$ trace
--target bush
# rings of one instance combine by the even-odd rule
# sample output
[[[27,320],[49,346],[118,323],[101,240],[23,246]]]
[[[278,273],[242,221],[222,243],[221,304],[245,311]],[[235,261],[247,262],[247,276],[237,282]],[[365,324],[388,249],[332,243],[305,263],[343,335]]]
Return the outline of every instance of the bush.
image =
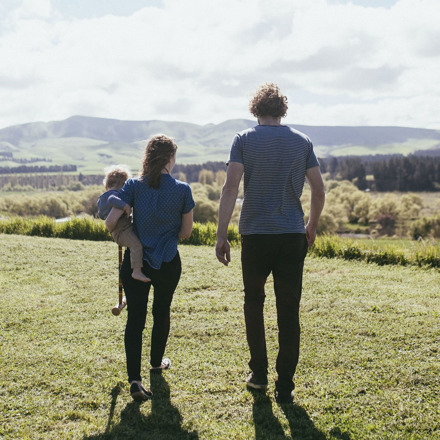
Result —
[[[45,216],[55,218],[61,218],[78,215],[84,213],[97,217],[97,201],[99,196],[104,190],[100,187],[90,187],[83,191],[42,192],[29,194],[22,194],[0,198],[0,211],[13,215],[24,217],[29,216]]]
[[[30,230],[28,235],[36,236],[49,237],[54,237],[55,235],[56,224],[53,220],[46,217],[41,217],[33,220],[31,224]]]
[[[432,237],[433,238],[440,238],[440,216],[428,218],[425,217],[415,221],[412,223],[410,228],[412,237],[415,239]]]
[[[334,258],[337,254],[337,249],[339,246],[338,240],[336,236],[324,235],[317,240],[316,240],[315,244],[311,250],[313,254],[323,257],[330,258]]]
[[[385,235],[392,236],[395,234],[395,230],[396,220],[392,215],[386,214],[382,214],[376,219],[376,223],[378,226],[379,232],[381,235]]]
[[[392,250],[377,251],[373,251],[367,252],[366,257],[366,261],[370,263],[375,263],[379,265],[406,265],[408,262],[406,258],[402,253],[396,252]]]
[[[380,265],[406,265],[411,264],[421,266],[436,267],[440,267],[440,249],[438,245],[426,245],[423,250],[413,251],[411,255],[406,255],[401,251],[397,251],[391,248],[367,249],[361,244],[341,239],[337,236],[324,235],[317,238],[314,246],[308,251],[313,255],[329,258],[342,258],[348,260],[365,261],[368,263],[374,263]]]
[[[216,242],[216,233],[217,225],[211,222],[206,223],[195,223],[193,226],[193,230],[191,236],[187,239],[186,239],[181,242],[185,244],[198,245],[207,245],[214,246]]]
[[[53,218],[43,217],[25,219],[17,217],[0,221],[0,233],[61,238],[80,240],[105,241],[111,241],[112,237],[105,227],[104,221],[87,217],[81,218],[74,218],[67,221],[57,223]],[[182,240],[182,244],[203,245],[214,246],[216,242],[216,232],[217,224],[211,222],[203,224],[195,222],[190,238]],[[238,246],[240,242],[237,225],[230,225],[228,229],[228,240],[232,246]]]
[[[110,234],[107,230],[103,221],[89,218],[75,218],[64,222],[58,223],[53,219],[43,216],[27,219],[15,218],[0,221],[0,233],[48,237],[53,237],[74,239],[100,241],[104,241],[113,240]]]
[[[199,171],[198,182],[204,185],[212,185],[214,181],[214,175],[213,171],[204,169],[203,169]]]
[[[57,224],[55,236],[61,238],[90,240],[97,241],[107,241],[112,240],[110,233],[106,230],[105,224],[102,220],[98,220],[87,218],[75,218],[68,221]]]
[[[206,200],[197,200],[193,211],[194,221],[202,223],[217,222],[218,214],[218,204],[212,201]]]
[[[199,245],[204,245],[215,246],[217,237],[216,238],[217,225],[211,222],[205,223],[199,223],[195,222],[193,226],[193,230],[191,235],[189,239],[182,240],[182,244]],[[240,237],[238,233],[238,227],[235,225],[229,225],[228,230],[227,236],[229,243],[233,246],[238,246],[240,243]]]

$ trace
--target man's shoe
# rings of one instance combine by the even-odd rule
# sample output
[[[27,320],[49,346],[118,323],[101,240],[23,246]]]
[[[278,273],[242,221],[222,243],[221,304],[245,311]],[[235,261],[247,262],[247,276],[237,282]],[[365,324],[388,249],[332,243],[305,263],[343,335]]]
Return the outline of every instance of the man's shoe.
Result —
[[[161,374],[163,370],[166,370],[170,368],[171,364],[171,363],[170,359],[166,358],[165,357],[162,361],[160,366],[158,367],[151,367],[150,369],[150,373],[152,373]]]
[[[288,404],[293,403],[293,390],[289,392],[284,391],[280,391],[276,389],[275,392],[275,399],[277,403],[284,404]]]
[[[268,385],[267,376],[260,375],[256,375],[252,372],[248,377],[246,383],[247,387],[255,389],[267,389]]]

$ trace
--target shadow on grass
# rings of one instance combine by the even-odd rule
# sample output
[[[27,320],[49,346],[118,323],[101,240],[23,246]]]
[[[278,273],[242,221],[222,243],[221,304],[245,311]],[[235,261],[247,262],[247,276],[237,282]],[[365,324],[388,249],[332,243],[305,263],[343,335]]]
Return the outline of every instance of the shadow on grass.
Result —
[[[171,439],[186,440],[197,440],[198,436],[197,432],[184,430],[181,426],[181,416],[177,408],[172,405],[170,399],[170,390],[168,384],[162,375],[154,374],[151,377],[151,389],[154,395],[153,399],[144,403],[131,402],[121,411],[121,419],[119,423],[112,426],[112,421],[116,404],[117,398],[121,390],[121,385],[114,387],[111,393],[112,398],[106,431],[102,434],[84,437],[84,440],[106,440],[110,439],[131,440],[167,440]],[[147,416],[141,413],[140,408],[141,405],[151,405],[151,413]]]
[[[291,433],[291,437],[286,435],[279,420],[274,416],[272,408],[272,402],[265,392],[250,390],[254,398],[253,409],[253,417],[255,428],[255,440],[265,440],[269,439],[274,440],[292,439],[311,440],[326,440],[326,435],[315,427],[315,426],[305,410],[299,406],[294,404],[281,404],[280,406],[288,421]]]

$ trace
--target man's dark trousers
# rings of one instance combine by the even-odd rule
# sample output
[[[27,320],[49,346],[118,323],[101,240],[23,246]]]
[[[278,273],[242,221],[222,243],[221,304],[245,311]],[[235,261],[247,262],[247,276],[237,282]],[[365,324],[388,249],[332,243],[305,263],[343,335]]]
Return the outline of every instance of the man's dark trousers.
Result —
[[[251,357],[249,366],[255,375],[267,375],[268,365],[263,312],[265,297],[264,287],[268,276],[272,271],[274,282],[274,289],[276,298],[279,350],[276,363],[276,370],[278,374],[276,385],[277,389],[289,392],[294,388],[293,378],[299,358],[300,332],[299,311],[302,288],[302,278],[304,262],[308,247],[305,234],[297,233],[293,234],[259,234],[242,236],[242,252],[241,256],[245,298],[244,309],[247,337]]]

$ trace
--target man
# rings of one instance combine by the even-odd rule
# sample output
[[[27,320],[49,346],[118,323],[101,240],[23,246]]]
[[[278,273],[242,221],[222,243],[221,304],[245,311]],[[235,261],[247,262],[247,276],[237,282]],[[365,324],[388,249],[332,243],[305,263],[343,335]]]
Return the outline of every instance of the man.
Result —
[[[324,187],[318,162],[313,151],[313,145],[307,136],[280,123],[287,110],[287,99],[275,84],[267,83],[260,86],[250,101],[249,110],[258,120],[257,126],[239,133],[234,138],[229,157],[226,179],[220,200],[216,250],[217,259],[226,266],[230,261],[230,248],[227,238],[227,229],[236,201],[240,180],[244,173],[244,197],[239,224],[242,246],[241,255],[244,290],[244,310],[247,339],[250,351],[249,366],[252,372],[247,380],[247,386],[254,389],[266,389],[268,385],[267,374],[268,363],[266,348],[263,311],[265,296],[264,287],[268,276],[272,271],[277,310],[279,350],[276,362],[277,378],[275,385],[275,397],[280,404],[293,402],[294,375],[298,361],[300,337],[299,310],[302,287],[303,266],[308,247],[314,243],[319,219],[324,205],[325,197]],[[304,215],[300,201],[305,179],[311,188],[311,205],[308,223],[304,226]]]

